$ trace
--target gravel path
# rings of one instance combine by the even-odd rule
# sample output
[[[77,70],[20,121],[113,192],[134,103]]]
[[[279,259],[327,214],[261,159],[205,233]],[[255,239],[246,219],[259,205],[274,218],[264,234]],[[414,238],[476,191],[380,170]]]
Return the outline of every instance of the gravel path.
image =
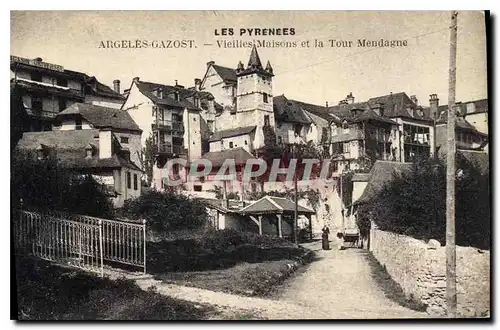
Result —
[[[323,251],[319,242],[307,246],[318,253],[318,260],[310,264],[307,270],[295,277],[290,279],[284,283],[283,289],[274,299],[299,305],[312,309],[328,313],[329,318],[340,318],[345,314],[350,318],[402,318],[429,317],[426,313],[418,312],[402,306],[388,298],[372,276],[372,267],[367,259],[368,251],[359,249],[348,249],[340,251],[333,246],[333,250]]]
[[[339,251],[335,249],[327,251],[320,250],[320,243],[313,243],[307,247],[317,251],[319,260],[315,261],[304,271],[286,281],[275,296],[269,299],[241,296],[197,288],[164,283],[154,279],[150,276],[133,275],[129,274],[127,278],[132,278],[144,290],[154,286],[159,293],[175,298],[189,301],[195,303],[214,305],[232,311],[244,311],[259,318],[274,319],[339,319],[402,318],[428,317],[426,313],[417,312],[401,306],[387,297],[372,277],[372,269],[365,255],[366,251],[355,249],[350,249]],[[108,273],[115,278],[124,275],[119,273]]]

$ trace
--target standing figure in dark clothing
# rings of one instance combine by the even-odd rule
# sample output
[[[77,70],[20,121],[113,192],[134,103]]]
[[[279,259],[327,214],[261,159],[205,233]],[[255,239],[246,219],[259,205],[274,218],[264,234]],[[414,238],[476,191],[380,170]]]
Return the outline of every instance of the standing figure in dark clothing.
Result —
[[[330,234],[329,228],[325,225],[322,230],[322,246],[323,250],[329,250],[329,232]]]

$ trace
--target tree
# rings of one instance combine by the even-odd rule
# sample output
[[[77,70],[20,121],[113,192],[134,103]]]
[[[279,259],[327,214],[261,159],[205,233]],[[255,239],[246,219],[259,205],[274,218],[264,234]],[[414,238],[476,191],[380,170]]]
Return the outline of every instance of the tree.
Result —
[[[145,172],[146,178],[146,183],[149,188],[152,184],[153,178],[153,169],[155,162],[154,151],[153,138],[152,134],[145,140],[145,146],[141,150],[137,152],[141,168]]]
[[[446,216],[446,169],[444,163],[439,160],[422,159],[415,162],[410,170],[398,174],[394,173],[391,180],[383,186],[379,193],[368,201],[359,206],[357,214],[358,227],[365,229],[369,227],[369,219],[373,220],[380,229],[411,236],[420,239],[436,239],[445,244]],[[456,240],[459,245],[489,248],[490,220],[489,173],[483,174],[470,163],[462,159],[457,162],[456,189]]]
[[[132,218],[144,218],[148,219],[148,223],[155,232],[162,233],[177,229],[194,229],[208,223],[208,216],[205,205],[200,201],[196,199],[191,199],[185,195],[174,193],[176,192],[152,190],[144,193],[138,198],[125,201],[123,209],[125,216]]]
[[[11,160],[11,199],[13,208],[19,208],[21,198],[25,207],[43,210],[56,210],[102,217],[114,217],[114,211],[112,202],[108,196],[105,187],[94,180],[91,175],[79,173],[63,166],[58,162],[56,154],[40,160],[33,152],[21,151],[16,149]]]

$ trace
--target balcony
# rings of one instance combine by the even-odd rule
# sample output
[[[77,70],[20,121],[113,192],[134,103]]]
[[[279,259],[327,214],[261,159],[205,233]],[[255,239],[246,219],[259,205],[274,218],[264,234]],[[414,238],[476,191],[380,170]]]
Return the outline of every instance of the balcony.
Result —
[[[72,99],[76,99],[80,100],[84,98],[84,94],[83,90],[51,84],[39,82],[20,78],[16,78],[16,85],[31,93],[36,93],[42,95],[48,95],[61,96]]]
[[[171,131],[172,127],[172,122],[167,120],[155,120],[152,125],[153,130]]]
[[[187,154],[187,150],[181,145],[173,145],[169,143],[160,143],[154,145],[154,150],[156,154],[161,155],[159,154],[166,155],[183,155]]]
[[[24,109],[26,110],[27,114],[34,117],[43,118],[54,119],[58,114],[58,112],[50,111],[46,111],[38,109],[28,108]]]
[[[182,121],[172,121],[172,129],[173,131],[184,132],[184,126]]]

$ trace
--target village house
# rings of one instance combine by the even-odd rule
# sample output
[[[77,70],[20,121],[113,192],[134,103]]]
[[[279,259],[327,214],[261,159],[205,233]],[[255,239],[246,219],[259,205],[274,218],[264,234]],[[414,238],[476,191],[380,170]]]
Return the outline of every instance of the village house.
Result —
[[[98,129],[110,129],[119,142],[123,151],[128,151],[131,162],[140,167],[141,164],[139,154],[142,148],[141,143],[141,139],[142,131],[132,118],[129,113],[117,109],[82,103],[74,103],[66,109],[61,112],[56,116],[56,120],[54,126],[54,130],[75,130]]]
[[[460,109],[460,113],[464,118],[464,119],[470,123],[480,132],[484,134],[488,134],[488,99],[482,99],[480,100],[470,101],[459,104]]]
[[[89,128],[78,130],[60,130],[40,132],[25,132],[18,145],[20,149],[29,150],[36,153],[36,157],[43,158],[53,156],[57,158],[62,166],[72,169],[77,174],[83,175],[90,174],[99,183],[103,184],[116,207],[122,207],[125,200],[141,196],[141,187],[140,180],[142,172],[129,158],[130,152],[122,147],[117,136],[113,133],[112,128]]]
[[[137,76],[132,82],[126,93],[126,99],[121,110],[130,114],[142,131],[141,146],[146,147],[147,139],[151,139],[156,166],[153,167],[153,179],[152,186],[159,189],[163,188],[165,165],[169,159],[184,158],[188,162],[201,157],[203,148],[203,137],[207,135],[208,126],[200,115],[201,111],[215,113],[213,97],[210,93],[199,91],[200,82],[196,79],[194,88],[186,88],[176,82],[174,86],[142,81]],[[177,165],[173,169],[174,175],[182,177],[186,176],[186,169]]]
[[[101,83],[95,78],[84,73],[65,69],[63,66],[44,62],[41,58],[29,59],[15,56],[11,56],[10,61],[11,82],[14,86],[14,91],[20,94],[26,111],[29,116],[30,126],[28,131],[44,131],[51,130],[58,113],[74,103],[86,103],[110,106],[117,108],[124,102],[124,96]]]
[[[227,200],[227,195],[238,195],[243,200],[247,191],[255,193],[258,189],[259,185],[255,180],[249,180],[249,182],[243,182],[243,174],[247,161],[256,158],[243,147],[239,147],[226,150],[224,152],[218,151],[211,151],[203,155],[202,159],[207,160],[211,163],[212,168],[209,174],[204,177],[193,179],[191,184],[193,192],[200,192],[213,191],[219,187],[224,194],[223,199]],[[226,160],[234,160],[235,170],[234,176],[232,180],[220,180],[216,178],[217,173],[218,173]]]
[[[471,150],[487,152],[488,134],[488,99],[473,101],[463,103],[457,101],[456,106],[457,111],[456,116],[456,146],[458,150]],[[447,128],[448,105],[439,106],[439,100],[436,94],[431,94],[431,100],[435,102],[431,104],[431,111],[436,112],[436,148],[439,155],[442,156],[446,154]]]

